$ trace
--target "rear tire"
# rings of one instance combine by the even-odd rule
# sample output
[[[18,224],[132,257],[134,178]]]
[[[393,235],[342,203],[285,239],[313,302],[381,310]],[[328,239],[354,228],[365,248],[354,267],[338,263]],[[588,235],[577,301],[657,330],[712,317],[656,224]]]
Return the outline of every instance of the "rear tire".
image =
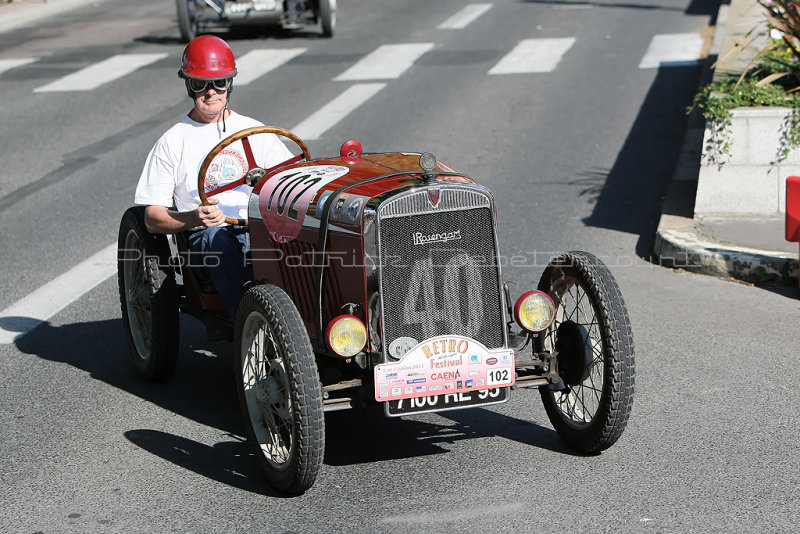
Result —
[[[247,433],[265,477],[273,487],[290,494],[301,494],[310,488],[314,483],[324,456],[324,423],[321,385],[315,358],[304,324],[294,304],[284,291],[273,285],[259,285],[249,289],[244,295],[238,311],[235,340],[237,387]]]
[[[199,29],[195,4],[195,0],[176,0],[176,8],[178,24],[181,36],[181,42],[187,43],[196,37]]]
[[[319,15],[321,27],[321,33],[323,37],[329,38],[334,35],[336,24],[336,11],[337,9],[336,0],[319,0]]]
[[[164,381],[170,377],[176,365],[179,346],[179,318],[177,289],[174,272],[170,265],[170,252],[166,236],[161,234],[152,234],[147,231],[144,222],[144,206],[137,206],[128,209],[121,220],[118,241],[118,282],[123,322],[135,369],[142,379],[148,381]]]
[[[552,424],[561,438],[573,449],[585,453],[597,453],[611,446],[618,440],[627,424],[633,400],[635,367],[633,341],[629,317],[619,288],[609,269],[596,257],[588,253],[573,251],[555,258],[543,272],[538,288],[548,293],[553,299],[556,306],[556,320],[540,338],[540,348],[549,351],[558,350],[558,370],[562,381],[561,385],[543,386],[540,390],[545,409]]]

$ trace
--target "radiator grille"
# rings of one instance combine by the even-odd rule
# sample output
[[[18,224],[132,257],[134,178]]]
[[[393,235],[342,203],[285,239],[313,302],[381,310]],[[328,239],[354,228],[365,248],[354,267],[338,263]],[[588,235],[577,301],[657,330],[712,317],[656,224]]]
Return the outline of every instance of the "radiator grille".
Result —
[[[381,276],[382,322],[384,353],[389,355],[389,345],[399,337],[411,337],[418,342],[435,336],[457,334],[474,338],[490,348],[503,347],[503,315],[492,213],[488,199],[481,194],[470,199],[460,198],[463,203],[483,206],[460,210],[430,211],[424,214],[383,217],[383,209],[379,210],[379,249],[381,256]],[[394,202],[389,205],[395,208],[404,204]],[[406,200],[407,208],[411,208],[413,200]],[[405,211],[392,209],[392,215]]]

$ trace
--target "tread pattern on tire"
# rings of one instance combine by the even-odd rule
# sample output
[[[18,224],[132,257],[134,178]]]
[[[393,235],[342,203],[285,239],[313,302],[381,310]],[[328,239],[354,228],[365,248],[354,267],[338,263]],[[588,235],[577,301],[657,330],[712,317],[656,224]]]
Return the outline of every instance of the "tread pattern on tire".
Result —
[[[605,366],[604,386],[600,405],[594,418],[588,428],[579,431],[563,423],[559,410],[549,400],[547,387],[541,390],[546,410],[551,421],[562,438],[572,448],[585,453],[596,453],[608,448],[618,440],[627,425],[633,401],[635,381],[635,367],[633,337],[628,313],[619,287],[607,266],[593,254],[581,251],[570,251],[552,260],[544,272],[538,288],[549,293],[552,281],[574,269],[578,273],[577,277],[586,283],[585,291],[595,306],[603,340],[603,355]]]
[[[316,478],[324,456],[324,440],[325,434],[321,384],[313,351],[305,326],[290,297],[281,289],[276,286],[266,284],[252,287],[245,294],[239,308],[236,332],[236,361],[239,392],[248,433],[257,450],[259,461],[265,469],[268,480],[279,489],[291,494],[301,494],[312,486]],[[242,331],[246,315],[258,307],[263,311],[276,343],[278,352],[283,351],[282,355],[288,372],[293,408],[297,459],[287,476],[276,476],[282,473],[270,473],[270,469],[257,446],[247,415],[241,376]]]
[[[177,362],[179,347],[179,318],[177,288],[174,273],[171,268],[162,266],[169,265],[170,252],[166,236],[149,233],[145,227],[143,206],[130,207],[124,214],[120,224],[118,240],[118,286],[124,326],[135,368],[143,380],[156,382],[166,380],[172,375]],[[134,342],[127,310],[127,298],[125,292],[124,269],[124,254],[119,252],[126,246],[126,240],[130,230],[137,233],[145,258],[146,277],[150,291],[152,344],[150,355],[140,355]]]

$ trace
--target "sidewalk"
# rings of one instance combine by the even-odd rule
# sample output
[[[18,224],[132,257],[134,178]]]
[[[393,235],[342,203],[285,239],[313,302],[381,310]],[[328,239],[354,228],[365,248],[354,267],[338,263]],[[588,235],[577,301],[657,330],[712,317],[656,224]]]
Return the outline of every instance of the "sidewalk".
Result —
[[[724,215],[694,219],[694,203],[700,166],[705,120],[698,109],[691,114],[679,158],[664,204],[655,240],[653,253],[656,261],[665,267],[679,268],[698,273],[750,282],[789,286],[798,284],[798,244],[784,240],[785,216],[744,217]],[[752,6],[752,1],[745,4],[735,2],[731,5],[721,5],[709,59],[704,62],[700,86],[704,85],[721,72],[742,72],[741,59],[732,57],[720,62],[713,74],[711,66],[721,50],[726,50],[745,32],[754,26],[754,17],[761,16]]]
[[[56,15],[82,5],[101,2],[103,0],[11,0],[10,2],[6,0],[0,0],[0,32],[11,30],[50,16]]]

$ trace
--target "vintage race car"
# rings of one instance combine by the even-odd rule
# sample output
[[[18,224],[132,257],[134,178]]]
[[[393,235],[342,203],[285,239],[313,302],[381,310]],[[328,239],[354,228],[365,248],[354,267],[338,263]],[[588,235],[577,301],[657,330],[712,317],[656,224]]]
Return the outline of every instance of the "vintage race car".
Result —
[[[266,125],[238,132],[223,140],[209,153],[198,174],[198,188],[203,203],[220,190],[206,190],[203,177],[217,154],[236,141],[248,152],[250,136],[271,132],[295,141],[300,154],[278,166],[264,170],[252,161],[240,181],[252,186],[247,220],[226,219],[228,223],[249,224],[253,281],[242,300],[234,326],[215,292],[204,284],[185,247],[183,236],[152,235],[145,230],[142,206],[127,209],[119,230],[119,286],[123,319],[137,370],[145,380],[165,380],[173,372],[178,354],[179,310],[198,317],[215,330],[227,325],[232,332],[238,392],[250,442],[269,482],[286,493],[302,493],[314,483],[324,452],[324,412],[381,403],[389,418],[506,402],[516,388],[538,388],[551,423],[568,446],[582,453],[596,453],[616,443],[627,423],[634,392],[634,352],[630,323],[620,290],[607,266],[589,252],[567,252],[549,261],[536,287],[527,288],[514,300],[502,274],[494,198],[486,188],[427,153],[364,153],[356,140],[343,143],[339,156],[312,160],[305,142],[286,130]]]
[[[337,5],[335,0],[176,0],[177,18],[182,40],[187,43],[200,33],[238,26],[255,26],[296,29],[309,25],[319,24],[322,37],[332,37],[335,31]]]

